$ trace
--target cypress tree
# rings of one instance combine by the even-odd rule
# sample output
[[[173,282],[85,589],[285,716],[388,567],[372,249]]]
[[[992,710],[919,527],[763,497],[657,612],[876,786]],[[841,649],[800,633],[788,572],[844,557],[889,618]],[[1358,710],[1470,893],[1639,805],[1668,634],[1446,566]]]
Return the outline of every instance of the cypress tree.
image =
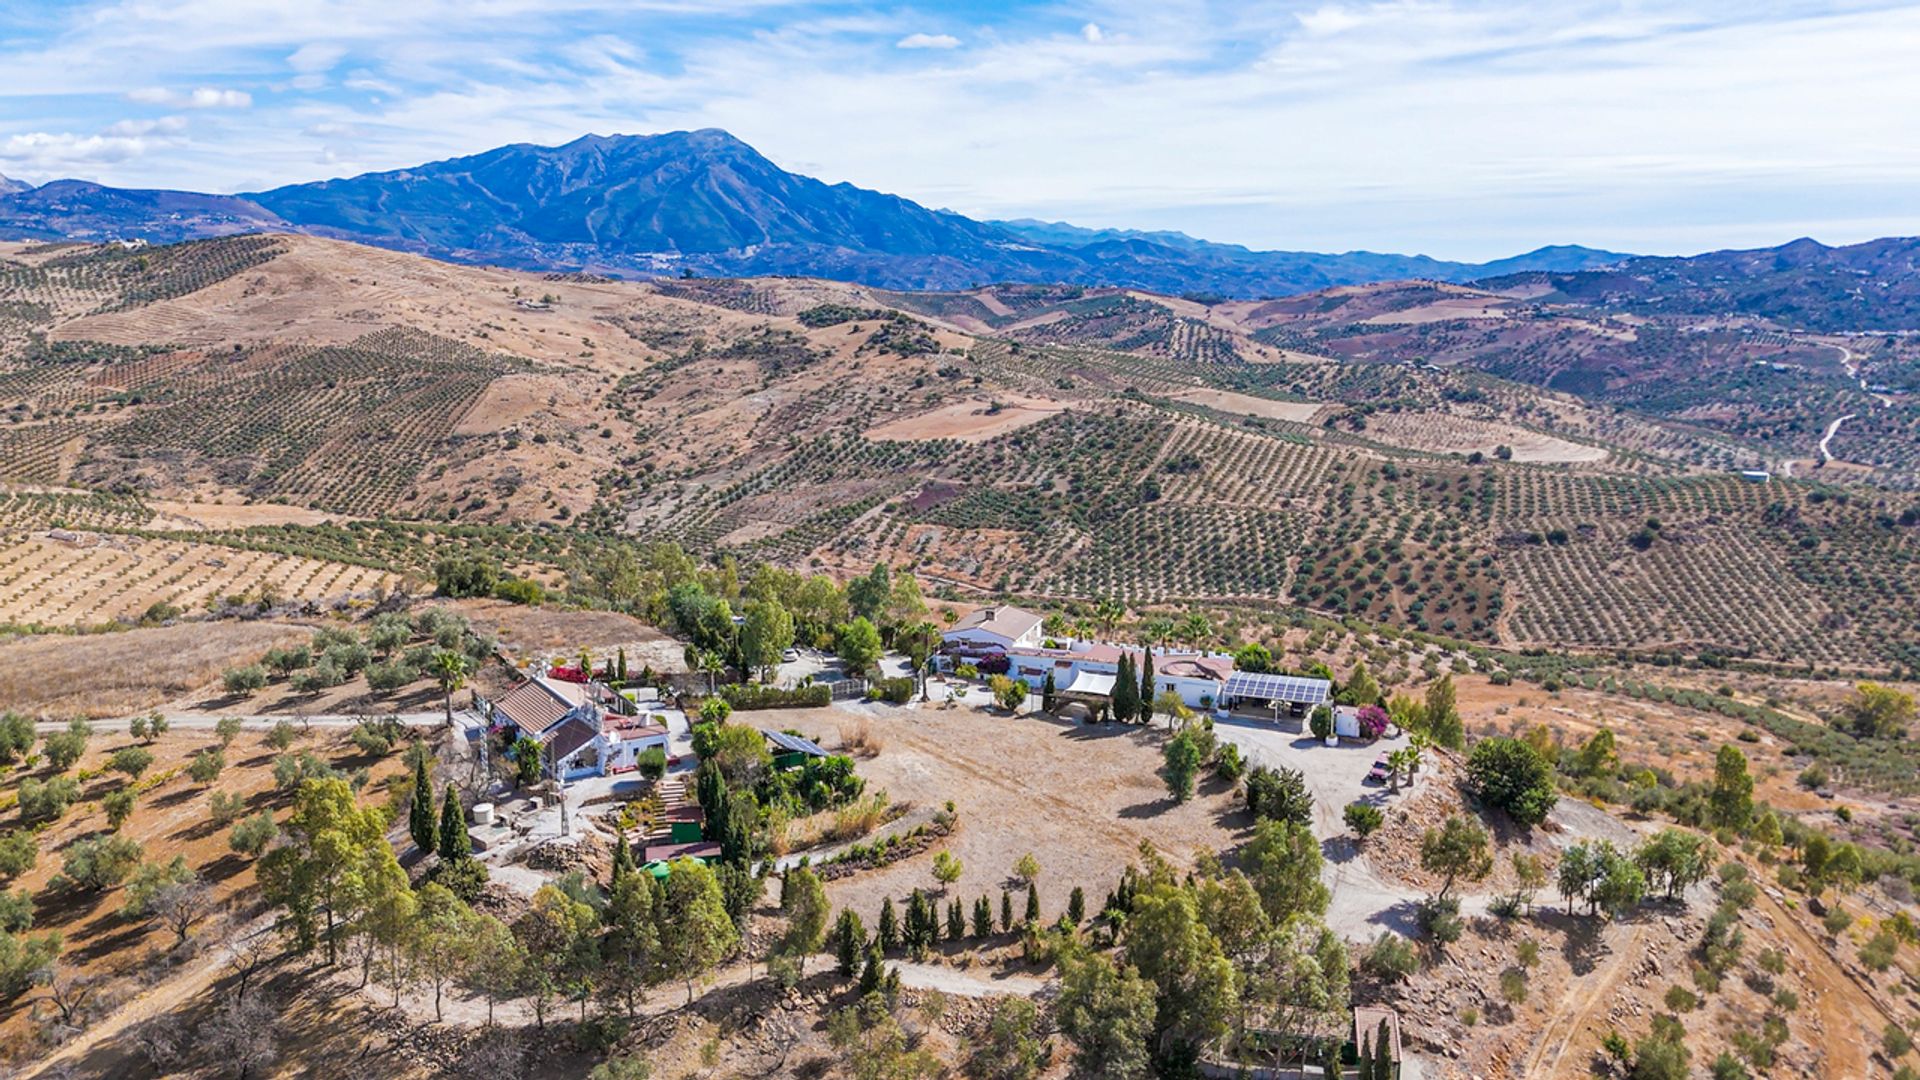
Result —
[[[1374,1064],[1373,1071],[1377,1080],[1393,1080],[1392,1051],[1390,1033],[1387,1021],[1383,1018],[1378,1027],[1374,1040]]]
[[[472,857],[472,849],[464,812],[455,786],[450,782],[444,790],[438,833],[438,851],[442,862],[452,862]],[[619,867],[616,861],[616,874]]]
[[[1042,693],[1042,710],[1051,714],[1054,710],[1057,687],[1054,672],[1050,668],[1045,675]]]
[[[1123,654],[1120,658],[1111,697],[1114,720],[1123,723],[1131,723],[1136,715],[1138,694],[1135,670],[1130,655]]]
[[[951,942],[957,942],[966,936],[966,922],[961,903],[957,897],[950,901],[947,914],[946,938]]]
[[[628,677],[627,659],[623,646],[617,650],[616,661],[616,679],[624,685]]]
[[[930,921],[927,902],[921,890],[916,889],[910,894],[904,924],[903,938],[910,955],[916,959],[923,959],[927,948],[932,943],[929,927]]]
[[[1356,1054],[1358,1069],[1358,1080],[1374,1080],[1372,1044],[1370,1035],[1363,1035],[1361,1044],[1356,1049]]]
[[[436,820],[432,800],[433,795],[426,754],[421,754],[416,761],[413,796],[409,816],[409,833],[419,851],[423,854],[434,851],[436,847]]]
[[[1071,891],[1067,914],[1071,923],[1077,926],[1084,921],[1085,911],[1085,896],[1083,888],[1076,885]]]
[[[1009,892],[1003,888],[1000,909],[1000,924],[1002,932],[1010,932],[1013,922],[1011,897]]]
[[[634,867],[631,844],[625,835],[624,831],[616,829],[616,842],[612,866],[612,885],[618,885],[626,875],[634,871]]]
[[[876,943],[882,954],[890,953],[900,945],[900,926],[891,897],[885,897],[883,901],[878,923]]]
[[[850,909],[842,908],[832,936],[838,971],[844,977],[852,977],[860,968],[862,957],[867,949],[865,930],[858,915]]]
[[[883,956],[880,946],[877,941],[868,946],[863,967],[860,974],[859,991],[861,997],[880,991],[883,986],[885,977]]]
[[[1153,717],[1155,692],[1154,687],[1155,677],[1151,646],[1143,648],[1143,657],[1141,666],[1139,700],[1139,715],[1142,723],[1150,723]]]
[[[993,933],[993,918],[991,904],[987,896],[983,893],[975,902],[972,918],[972,936],[976,939],[984,939]]]
[[[1029,923],[1037,923],[1040,918],[1040,909],[1036,884],[1030,882],[1028,886],[1025,914],[1025,921]]]

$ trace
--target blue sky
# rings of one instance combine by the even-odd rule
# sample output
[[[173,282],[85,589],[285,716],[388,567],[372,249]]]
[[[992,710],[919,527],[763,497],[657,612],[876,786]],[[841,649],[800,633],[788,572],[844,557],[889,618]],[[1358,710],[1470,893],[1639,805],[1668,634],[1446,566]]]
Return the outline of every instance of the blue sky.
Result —
[[[1424,0],[1211,3],[1176,0],[918,5],[747,0],[122,0],[104,3],[0,0],[0,173],[36,182],[72,175],[115,184],[237,191],[418,163],[515,141],[564,142],[580,134],[725,127],[791,170],[888,191],[981,217],[1037,217],[1094,226],[1166,228],[1261,248],[1384,250],[1481,259],[1560,242],[1659,254],[1776,243],[1806,234],[1831,243],[1920,232],[1920,4],[1714,0],[1633,2]]]

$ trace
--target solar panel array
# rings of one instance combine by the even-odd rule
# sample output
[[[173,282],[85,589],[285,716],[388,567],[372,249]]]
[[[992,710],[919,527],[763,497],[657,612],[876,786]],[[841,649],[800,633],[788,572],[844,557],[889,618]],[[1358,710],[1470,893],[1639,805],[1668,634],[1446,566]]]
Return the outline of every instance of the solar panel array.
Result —
[[[797,752],[819,757],[829,756],[826,750],[810,740],[780,731],[772,730],[763,730],[763,735],[771,742],[784,751]]]
[[[1222,698],[1274,700],[1311,705],[1324,704],[1330,697],[1331,684],[1327,679],[1245,672],[1236,672],[1227,679],[1221,692]]]

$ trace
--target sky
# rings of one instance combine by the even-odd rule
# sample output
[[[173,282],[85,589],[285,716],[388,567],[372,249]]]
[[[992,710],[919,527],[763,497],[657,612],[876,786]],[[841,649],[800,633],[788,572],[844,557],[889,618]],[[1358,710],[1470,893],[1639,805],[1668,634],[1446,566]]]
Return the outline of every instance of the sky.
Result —
[[[1097,227],[1168,229],[1257,248],[1332,251],[1365,249],[1484,260],[1561,242],[1658,255],[1768,245],[1807,235],[1831,244],[1920,232],[1920,2],[1444,0],[1214,2],[1162,0],[884,4],[809,0],[0,0],[0,173],[35,183],[71,175],[117,185],[236,192],[421,163],[519,141],[554,144],[584,135],[724,127],[788,170],[876,189],[983,218],[1031,217]]]

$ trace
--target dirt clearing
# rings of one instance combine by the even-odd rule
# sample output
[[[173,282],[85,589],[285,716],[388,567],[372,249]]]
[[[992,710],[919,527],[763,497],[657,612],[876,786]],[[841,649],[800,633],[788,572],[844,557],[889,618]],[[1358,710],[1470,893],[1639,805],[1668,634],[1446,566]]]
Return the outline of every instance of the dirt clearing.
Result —
[[[1030,425],[1063,411],[1064,407],[1057,403],[1034,399],[969,399],[914,416],[896,419],[867,430],[864,436],[875,441],[915,441],[951,438],[962,442],[975,443]]]
[[[1279,401],[1230,391],[1210,389],[1195,389],[1174,395],[1177,399],[1225,412],[1302,423],[1311,423],[1314,417],[1323,407],[1320,403]]]
[[[1084,726],[930,705],[922,707],[800,710],[738,714],[736,718],[769,729],[795,728],[833,748],[841,745],[840,731],[865,717],[882,748],[877,756],[857,761],[869,791],[885,789],[893,801],[937,809],[951,799],[959,816],[959,829],[941,844],[879,870],[866,870],[828,885],[835,905],[851,905],[869,919],[876,916],[883,897],[905,898],[914,888],[936,889],[931,870],[935,852],[947,849],[963,861],[963,875],[941,900],[991,895],[997,910],[999,892],[1022,854],[1033,853],[1042,867],[1037,884],[1044,919],[1050,920],[1065,910],[1072,887],[1083,887],[1089,911],[1098,908],[1144,840],[1152,842],[1177,865],[1187,865],[1197,850],[1219,851],[1235,845],[1252,823],[1228,786],[1210,778],[1186,805],[1172,803],[1158,772],[1165,729],[1118,725]]]

